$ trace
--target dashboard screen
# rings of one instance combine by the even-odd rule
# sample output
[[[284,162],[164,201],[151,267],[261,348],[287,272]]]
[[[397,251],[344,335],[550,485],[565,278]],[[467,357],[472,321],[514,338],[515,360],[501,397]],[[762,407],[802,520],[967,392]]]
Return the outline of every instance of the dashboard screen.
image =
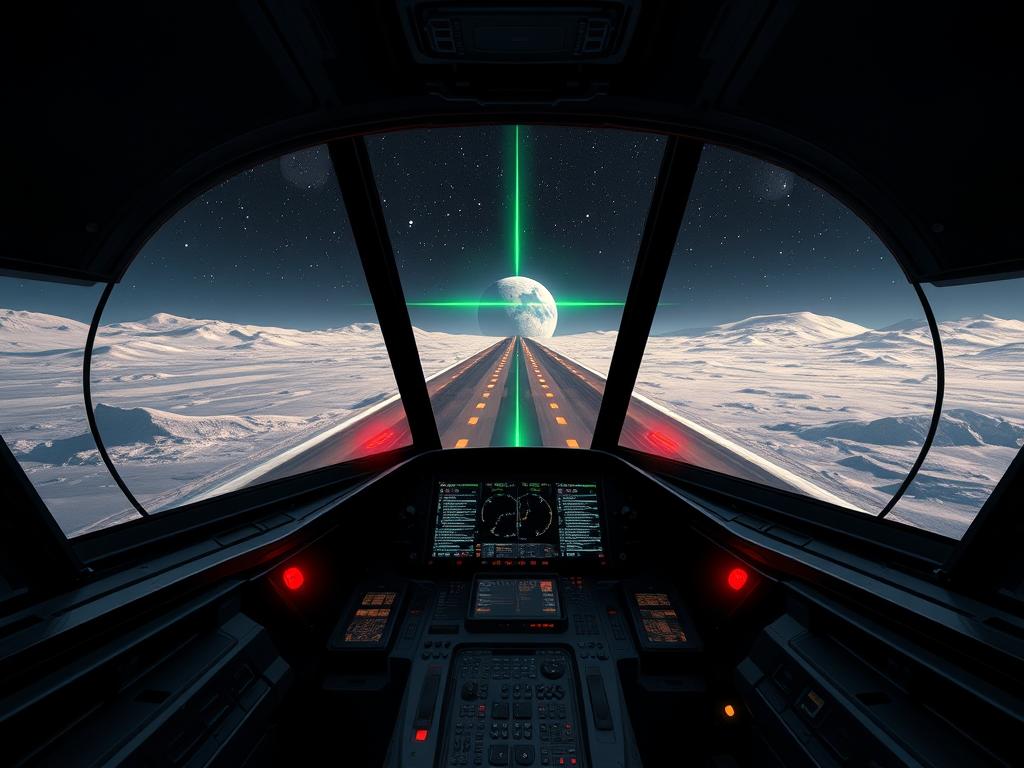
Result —
[[[633,594],[641,623],[641,628],[648,642],[659,645],[685,645],[689,641],[682,626],[678,615],[667,594],[662,592],[638,592]]]
[[[552,621],[561,619],[561,611],[558,598],[557,583],[554,577],[478,577],[475,584],[470,620],[495,620]]]
[[[398,593],[391,591],[370,591],[364,593],[344,633],[343,642],[347,643],[374,644],[379,643],[383,640]]]
[[[599,487],[595,482],[441,481],[437,483],[436,504],[433,529],[432,558],[446,558],[507,559],[604,558]]]

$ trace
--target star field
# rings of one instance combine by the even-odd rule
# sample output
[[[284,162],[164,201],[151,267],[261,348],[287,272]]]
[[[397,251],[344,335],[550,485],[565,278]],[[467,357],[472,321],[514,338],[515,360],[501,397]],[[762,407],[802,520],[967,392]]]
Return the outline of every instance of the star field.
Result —
[[[334,327],[376,319],[328,154],[319,147],[269,161],[216,185],[171,216],[144,247],[112,294],[103,322],[143,319],[157,312],[246,323],[302,328]],[[655,333],[727,322],[756,314],[803,311],[834,315],[875,328],[923,313],[895,260],[866,224],[833,197],[788,171],[730,150],[709,146],[704,151],[662,296]],[[367,141],[406,297],[411,301],[475,301],[494,280],[513,274],[513,126],[487,126],[462,129],[417,130],[369,137]],[[613,130],[524,126],[520,130],[521,274],[541,281],[559,300],[624,301],[665,143],[656,135]],[[99,289],[6,277],[0,280],[0,306],[46,312],[89,321]],[[1005,317],[1022,317],[1019,280],[928,290],[950,317],[988,312]],[[561,308],[557,333],[617,329],[621,312],[619,307]],[[413,323],[429,330],[478,333],[474,311],[413,307]]]
[[[706,145],[702,157],[662,295],[663,305],[656,316],[655,333],[738,320],[752,315],[806,311],[835,316],[876,327],[907,318],[924,317],[920,304],[893,257],[873,232],[858,217],[831,196],[792,173],[731,150]]]
[[[475,300],[496,280],[513,274],[513,131],[512,127],[425,130],[371,138],[369,146],[406,297],[411,301],[456,299]],[[665,143],[660,136],[616,131],[524,126],[520,130],[521,274],[539,280],[560,300],[624,301]],[[562,309],[557,330],[561,333],[617,328],[621,310],[614,308]],[[477,333],[475,312],[412,308],[414,324],[431,330]]]

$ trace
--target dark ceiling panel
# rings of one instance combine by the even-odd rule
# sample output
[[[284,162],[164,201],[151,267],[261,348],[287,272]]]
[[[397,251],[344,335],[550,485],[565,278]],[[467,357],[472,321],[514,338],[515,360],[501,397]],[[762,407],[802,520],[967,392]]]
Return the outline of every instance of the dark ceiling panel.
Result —
[[[69,4],[34,21],[46,37],[35,51],[36,59],[26,70],[24,107],[17,111],[28,123],[27,145],[18,149],[31,154],[33,169],[27,176],[28,190],[22,220],[35,224],[17,247],[2,254],[6,258],[36,260],[74,271],[90,272],[105,266],[94,262],[95,250],[120,211],[135,194],[212,147],[251,130],[316,106],[300,78],[286,79],[274,50],[274,30],[264,21],[241,12],[235,3],[153,3]]]
[[[18,137],[9,143],[13,160],[7,187],[15,192],[0,269],[32,269],[69,276],[116,277],[139,238],[164,215],[213,179],[292,143],[321,140],[341,131],[419,124],[527,119],[569,122],[603,122],[689,132],[786,161],[856,204],[900,254],[908,273],[920,279],[954,278],[979,272],[1024,271],[1014,208],[1023,165],[1014,119],[1020,74],[1013,24],[990,4],[934,4],[922,10],[892,3],[818,3],[795,0],[644,1],[633,45],[623,64],[593,67],[415,65],[392,2],[344,3],[309,0],[239,0],[235,3],[81,4],[34,11],[38,16],[8,26],[39,31],[31,55],[17,62],[10,110]]]
[[[788,21],[735,105],[740,113],[784,128],[820,146],[858,170],[896,201],[933,249],[939,270],[954,272],[988,268],[1024,269],[1018,235],[1011,226],[1015,194],[1006,193],[1020,187],[1021,146],[1005,117],[1020,88],[1016,33],[1006,4],[1006,18],[1000,19],[994,5],[987,12],[975,4],[932,4],[802,3]],[[930,265],[918,264],[926,279]]]

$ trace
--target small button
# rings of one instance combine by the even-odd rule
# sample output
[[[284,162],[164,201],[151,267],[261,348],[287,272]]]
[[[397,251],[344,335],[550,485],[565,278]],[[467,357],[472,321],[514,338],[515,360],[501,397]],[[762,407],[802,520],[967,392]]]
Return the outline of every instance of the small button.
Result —
[[[515,763],[519,766],[528,766],[532,765],[535,759],[535,753],[533,745],[519,745],[514,748],[513,753],[515,757]]]
[[[489,749],[488,757],[490,766],[507,766],[508,764],[509,750],[507,745],[492,745]]]

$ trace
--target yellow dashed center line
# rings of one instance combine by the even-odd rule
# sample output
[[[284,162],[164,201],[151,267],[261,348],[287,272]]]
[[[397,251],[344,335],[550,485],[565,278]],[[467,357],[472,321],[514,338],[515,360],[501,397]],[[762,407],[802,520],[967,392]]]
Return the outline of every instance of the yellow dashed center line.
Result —
[[[474,425],[478,423],[479,419],[479,417],[475,416],[468,418],[468,424],[470,425]]]
[[[559,409],[559,405],[555,402],[551,402],[550,404],[549,402],[549,407],[552,409]]]
[[[491,393],[489,392],[483,392],[482,395],[482,397],[486,398],[490,397]]]
[[[571,448],[579,448],[579,442],[575,439],[567,439],[566,442],[567,446]]]
[[[555,419],[557,424],[562,425],[566,425],[567,421],[564,417],[560,416],[556,416]]]
[[[483,409],[486,407],[486,403],[482,402],[478,402],[475,407],[479,410]]]
[[[456,448],[463,448],[467,446],[469,442],[469,440],[465,438],[462,438],[457,440],[454,446]]]
[[[545,397],[552,398],[554,397],[554,393],[548,392],[544,394],[547,396]]]
[[[492,384],[488,384],[487,387],[489,389],[493,389],[495,386],[495,384],[491,383]]]

